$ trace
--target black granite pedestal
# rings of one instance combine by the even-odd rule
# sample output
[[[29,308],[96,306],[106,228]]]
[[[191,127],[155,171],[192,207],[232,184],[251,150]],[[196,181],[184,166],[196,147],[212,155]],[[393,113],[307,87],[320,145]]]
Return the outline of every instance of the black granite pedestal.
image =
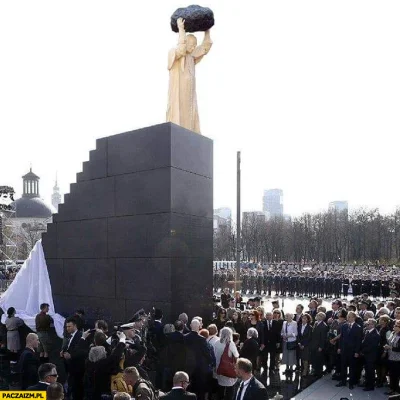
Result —
[[[96,150],[90,151],[90,160],[83,163],[83,171],[77,174],[77,183],[72,184],[70,192],[65,198],[42,240],[51,282],[56,312],[69,316],[76,308],[83,308],[89,319],[103,318],[109,321],[125,321],[131,318],[134,312],[143,307],[147,310],[154,306],[163,310],[167,320],[174,321],[180,312],[211,318],[212,306],[213,203],[213,144],[210,139],[170,123],[158,125],[97,140]]]

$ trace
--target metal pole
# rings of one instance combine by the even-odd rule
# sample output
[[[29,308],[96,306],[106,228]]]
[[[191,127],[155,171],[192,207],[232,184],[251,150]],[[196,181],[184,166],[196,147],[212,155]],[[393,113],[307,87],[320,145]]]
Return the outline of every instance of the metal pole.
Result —
[[[241,154],[239,150],[237,153],[237,229],[236,252],[236,262],[235,291],[240,288],[240,263],[241,255],[240,257],[241,241],[241,201],[240,203],[241,197],[241,171],[240,167],[241,161]]]

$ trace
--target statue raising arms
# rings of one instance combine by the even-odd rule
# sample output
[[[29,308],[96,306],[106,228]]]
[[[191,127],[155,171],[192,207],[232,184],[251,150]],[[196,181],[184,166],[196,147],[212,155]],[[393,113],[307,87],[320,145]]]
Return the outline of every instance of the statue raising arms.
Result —
[[[168,107],[167,110],[167,122],[172,122],[185,128],[195,132],[200,133],[200,129],[196,91],[195,66],[208,52],[212,45],[209,29],[205,32],[203,42],[198,47],[196,38],[193,34],[186,35],[183,18],[179,18],[177,22],[179,31],[179,39],[177,47],[170,50],[168,59],[169,81]]]

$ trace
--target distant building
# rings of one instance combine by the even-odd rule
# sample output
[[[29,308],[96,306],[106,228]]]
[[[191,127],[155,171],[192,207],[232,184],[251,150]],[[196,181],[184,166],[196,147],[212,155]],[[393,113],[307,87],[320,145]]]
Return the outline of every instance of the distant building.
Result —
[[[220,217],[220,218],[227,219],[231,219],[232,213],[231,209],[227,207],[222,207],[214,210],[214,215],[216,215]]]
[[[230,208],[226,207],[222,207],[214,210],[213,221],[213,223],[214,231],[218,231],[221,227],[222,226],[230,226],[232,213]]]
[[[265,222],[266,220],[266,216],[265,212],[261,211],[251,211],[247,212],[243,212],[242,215],[242,219],[243,223],[246,223],[246,221],[253,222],[251,221],[257,220],[261,222]]]
[[[47,230],[47,224],[52,222],[52,216],[56,211],[51,205],[47,204],[40,198],[39,187],[39,177],[30,170],[28,173],[22,177],[23,181],[23,192],[22,197],[14,201],[12,204],[15,210],[10,219],[13,230],[17,236],[18,258],[25,259],[37,241],[41,238],[41,234]]]
[[[348,211],[348,202],[346,201],[334,201],[329,203],[329,210],[332,211],[340,212],[344,211]]]
[[[55,184],[53,188],[53,193],[51,197],[51,199],[52,205],[57,212],[58,210],[58,206],[61,202],[61,193],[60,195],[57,179],[57,175],[56,177]]]
[[[264,191],[263,200],[263,210],[265,214],[268,218],[281,217],[283,216],[283,191],[280,189],[270,189]]]

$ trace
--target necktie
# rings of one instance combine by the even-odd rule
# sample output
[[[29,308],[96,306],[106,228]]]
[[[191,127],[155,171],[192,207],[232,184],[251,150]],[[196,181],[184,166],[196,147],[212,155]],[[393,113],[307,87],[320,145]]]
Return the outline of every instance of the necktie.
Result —
[[[268,321],[268,329],[271,330],[271,321]]]
[[[240,400],[241,398],[242,393],[244,384],[243,381],[240,385],[239,391],[237,396],[236,400]]]

